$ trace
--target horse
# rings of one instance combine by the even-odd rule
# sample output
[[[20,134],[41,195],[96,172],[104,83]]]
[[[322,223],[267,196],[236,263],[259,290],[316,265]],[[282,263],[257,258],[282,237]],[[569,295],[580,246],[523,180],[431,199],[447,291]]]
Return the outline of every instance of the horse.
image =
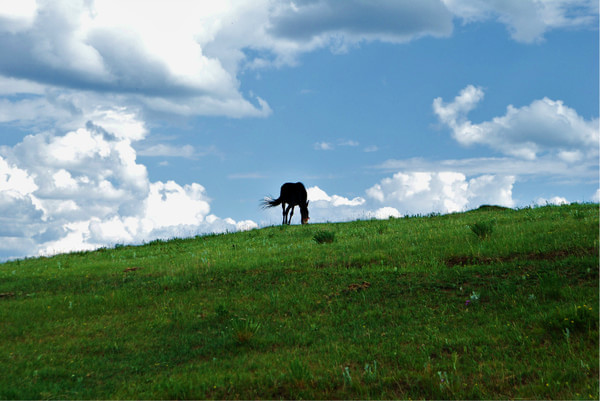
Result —
[[[282,224],[290,224],[294,211],[295,206],[299,206],[301,215],[301,220],[302,224],[307,224],[309,219],[307,192],[304,186],[300,181],[296,183],[286,183],[281,186],[279,198],[273,199],[270,197],[265,197],[262,203],[263,209],[277,206],[281,204],[283,212],[283,220]]]

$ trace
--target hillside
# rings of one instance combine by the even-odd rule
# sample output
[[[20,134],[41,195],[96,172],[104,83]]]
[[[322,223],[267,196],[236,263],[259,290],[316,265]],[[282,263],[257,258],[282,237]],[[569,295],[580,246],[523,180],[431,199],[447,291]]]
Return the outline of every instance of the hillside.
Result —
[[[598,399],[599,212],[597,203],[514,210],[491,207],[459,214],[331,224],[280,227],[146,244],[9,262],[0,265],[0,399],[141,399],[370,398],[469,398]]]

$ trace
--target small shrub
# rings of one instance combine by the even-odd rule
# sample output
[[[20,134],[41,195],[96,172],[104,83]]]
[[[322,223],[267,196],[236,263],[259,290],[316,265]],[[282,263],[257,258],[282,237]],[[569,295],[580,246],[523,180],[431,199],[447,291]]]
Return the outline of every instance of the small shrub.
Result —
[[[316,233],[313,238],[316,243],[321,244],[326,243],[330,243],[334,242],[335,238],[335,233],[330,231],[322,230]]]
[[[489,221],[485,222],[478,222],[469,226],[471,230],[477,237],[481,239],[485,239],[489,237],[492,233],[494,229],[495,223],[494,221]]]

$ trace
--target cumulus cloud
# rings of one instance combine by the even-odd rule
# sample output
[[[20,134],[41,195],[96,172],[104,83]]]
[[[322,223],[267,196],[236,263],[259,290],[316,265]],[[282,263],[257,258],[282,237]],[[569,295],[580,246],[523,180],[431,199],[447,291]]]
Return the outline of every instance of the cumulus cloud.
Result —
[[[512,188],[516,178],[512,176],[500,176],[484,175],[468,179],[464,174],[455,172],[399,172],[390,177],[385,178],[367,190],[367,195],[379,204],[384,204],[389,207],[393,207],[407,214],[415,214],[437,212],[446,213],[462,211],[487,203],[513,207]]]
[[[335,207],[344,206],[358,206],[364,204],[365,200],[361,197],[357,197],[350,199],[336,195],[330,196],[324,191],[317,186],[313,186],[307,190],[308,196],[308,200],[314,202],[325,202]]]
[[[351,199],[337,195],[329,195],[323,190],[316,185],[307,189],[311,222],[317,223],[318,222],[349,221],[364,218],[364,210],[363,206],[366,202],[364,198],[360,197],[355,197]]]
[[[151,183],[144,165],[137,163],[133,142],[143,139],[146,134],[145,126],[126,110],[115,109],[95,112],[96,121],[91,121],[84,127],[58,135],[47,132],[28,136],[14,147],[0,147],[0,224],[0,258],[16,257],[79,250],[85,250],[122,243],[140,243],[154,239],[187,236],[203,233],[255,228],[257,224],[251,221],[236,222],[230,218],[223,219],[210,214],[210,200],[203,186],[196,183],[180,185],[173,181]]]
[[[519,108],[509,105],[505,115],[477,124],[468,120],[467,115],[485,96],[481,88],[469,85],[460,92],[452,102],[446,103],[439,97],[434,100],[433,108],[440,121],[452,129],[453,137],[460,143],[464,145],[483,144],[508,155],[530,160],[536,159],[538,155],[550,152],[556,154],[558,158],[567,162],[575,162],[587,157],[596,157],[599,138],[598,120],[587,120],[577,114],[575,110],[565,105],[562,101],[545,98],[533,101],[530,105]]]
[[[337,195],[329,195],[323,190],[316,186],[307,189],[310,208],[311,222],[318,222],[349,221],[359,219],[369,219],[373,218],[380,219],[386,219],[390,217],[401,217],[400,212],[392,207],[383,207],[375,208],[367,202],[366,198],[360,197],[355,197],[351,199]]]

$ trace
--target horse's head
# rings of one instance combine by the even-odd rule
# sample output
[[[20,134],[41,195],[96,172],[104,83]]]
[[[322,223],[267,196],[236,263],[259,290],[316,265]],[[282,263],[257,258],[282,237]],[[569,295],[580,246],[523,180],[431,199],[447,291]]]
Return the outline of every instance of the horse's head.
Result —
[[[309,201],[306,201],[306,204],[300,207],[301,215],[301,220],[302,224],[308,224],[309,219],[309,215],[308,208]]]

